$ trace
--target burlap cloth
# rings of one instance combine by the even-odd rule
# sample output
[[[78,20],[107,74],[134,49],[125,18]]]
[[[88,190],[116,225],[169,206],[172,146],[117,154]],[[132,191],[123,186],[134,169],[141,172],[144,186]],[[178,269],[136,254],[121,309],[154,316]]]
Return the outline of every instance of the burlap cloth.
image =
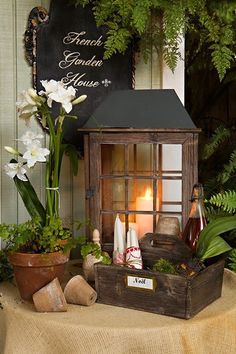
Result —
[[[103,353],[110,354],[133,354],[137,353],[158,354],[236,354],[236,274],[225,269],[223,291],[222,297],[209,306],[192,319],[185,320],[122,308],[99,304],[88,307],[69,305],[68,312],[62,313],[36,313],[32,304],[24,303],[19,299],[18,293],[14,285],[7,283],[0,285],[0,301],[3,307],[0,311],[0,354],[87,354]]]

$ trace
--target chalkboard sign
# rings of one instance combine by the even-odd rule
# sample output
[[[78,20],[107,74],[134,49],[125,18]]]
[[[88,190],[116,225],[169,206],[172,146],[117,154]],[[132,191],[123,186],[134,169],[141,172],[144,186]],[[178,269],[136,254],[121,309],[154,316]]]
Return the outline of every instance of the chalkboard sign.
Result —
[[[114,55],[108,60],[103,60],[104,50],[104,44],[107,35],[105,27],[97,28],[90,5],[85,7],[70,5],[68,1],[64,0],[52,0],[50,5],[49,16],[47,16],[42,8],[38,8],[37,16],[42,20],[35,24],[36,9],[32,10],[29,22],[31,26],[34,24],[34,29],[35,37],[33,42],[36,44],[35,59],[34,78],[35,86],[39,92],[42,88],[40,80],[62,80],[67,86],[72,85],[77,91],[77,96],[87,94],[87,100],[80,105],[74,107],[72,114],[77,115],[78,121],[67,121],[64,134],[64,140],[78,146],[78,137],[77,128],[82,127],[108,93],[112,91],[132,88],[133,68],[132,48],[128,49],[125,55],[119,54]],[[28,44],[28,55],[29,53],[29,42]]]

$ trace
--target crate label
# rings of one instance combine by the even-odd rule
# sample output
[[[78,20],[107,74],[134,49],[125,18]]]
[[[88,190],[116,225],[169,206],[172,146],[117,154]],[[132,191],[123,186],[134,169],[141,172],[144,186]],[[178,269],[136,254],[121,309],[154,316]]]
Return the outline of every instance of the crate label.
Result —
[[[126,286],[129,288],[131,288],[143,290],[155,291],[157,285],[156,283],[156,279],[154,278],[143,277],[139,277],[134,275],[126,275]]]

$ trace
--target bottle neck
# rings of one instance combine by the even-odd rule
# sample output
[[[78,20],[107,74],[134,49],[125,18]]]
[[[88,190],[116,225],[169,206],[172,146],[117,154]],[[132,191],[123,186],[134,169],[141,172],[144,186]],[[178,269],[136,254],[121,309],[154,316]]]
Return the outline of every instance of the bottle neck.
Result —
[[[199,218],[201,219],[206,217],[204,208],[203,199],[201,198],[197,199],[194,199],[192,202],[192,206],[190,212],[189,217],[194,218]]]

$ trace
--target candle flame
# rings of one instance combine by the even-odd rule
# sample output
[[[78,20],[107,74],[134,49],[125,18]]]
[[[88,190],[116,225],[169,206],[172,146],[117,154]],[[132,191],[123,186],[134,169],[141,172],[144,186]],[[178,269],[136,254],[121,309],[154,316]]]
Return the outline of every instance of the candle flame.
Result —
[[[147,200],[149,200],[153,198],[152,196],[151,189],[149,188],[147,188],[145,194],[144,198]]]

